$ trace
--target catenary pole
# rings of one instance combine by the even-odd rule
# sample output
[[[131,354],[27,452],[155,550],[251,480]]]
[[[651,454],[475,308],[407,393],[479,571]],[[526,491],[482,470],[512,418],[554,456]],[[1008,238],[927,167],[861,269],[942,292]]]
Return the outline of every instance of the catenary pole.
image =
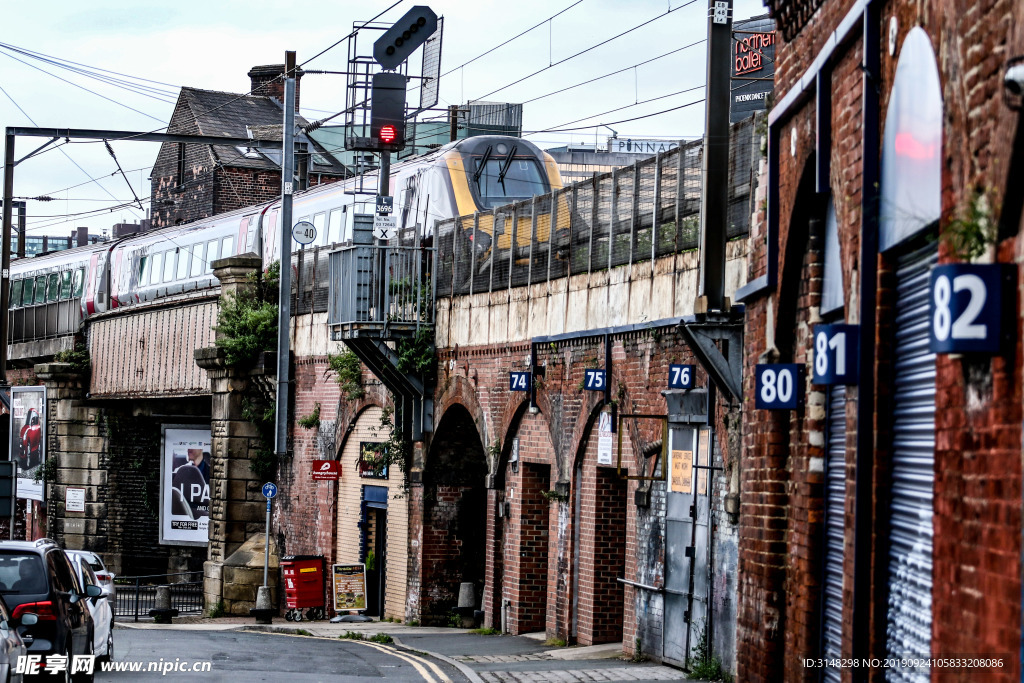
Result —
[[[275,452],[279,459],[287,455],[287,432],[289,411],[290,353],[291,236],[292,220],[292,205],[294,182],[295,84],[295,51],[286,51],[285,56],[283,148],[282,159],[282,194],[281,221],[279,225],[280,257],[278,337],[277,354],[277,369]]]

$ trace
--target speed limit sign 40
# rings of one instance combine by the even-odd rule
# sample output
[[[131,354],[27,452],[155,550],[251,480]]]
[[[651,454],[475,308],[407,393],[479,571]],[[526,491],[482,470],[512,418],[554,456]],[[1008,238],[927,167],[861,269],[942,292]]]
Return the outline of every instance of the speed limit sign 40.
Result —
[[[300,221],[293,226],[292,232],[292,236],[295,241],[300,244],[305,245],[312,243],[316,239],[317,231],[313,223],[306,221]]]

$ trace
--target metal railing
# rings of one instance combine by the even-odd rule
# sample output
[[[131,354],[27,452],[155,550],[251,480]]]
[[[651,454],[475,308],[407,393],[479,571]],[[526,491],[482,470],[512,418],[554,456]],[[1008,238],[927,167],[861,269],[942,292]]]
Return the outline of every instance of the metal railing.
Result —
[[[432,325],[434,321],[434,249],[428,247],[356,244],[330,254],[329,279],[331,286],[328,314],[332,340],[364,336],[388,338],[394,335],[403,336],[414,333],[424,326]]]
[[[9,317],[10,344],[75,334],[82,328],[81,298],[74,298],[58,301],[10,309],[8,313]]]
[[[681,143],[680,147],[542,195],[487,211],[437,222],[434,231],[438,252],[436,292],[439,297],[469,295],[535,284],[569,276],[654,260],[659,257],[699,247],[703,140]],[[730,134],[730,162],[728,238],[746,236],[754,206],[752,191],[760,157],[756,117],[733,125]]]
[[[170,586],[171,607],[178,610],[179,614],[201,614],[203,609],[203,572],[188,572],[182,573],[117,577],[115,587],[114,617],[132,618],[137,623],[140,617],[149,618],[149,610],[156,608],[156,592],[158,586],[166,585]]]

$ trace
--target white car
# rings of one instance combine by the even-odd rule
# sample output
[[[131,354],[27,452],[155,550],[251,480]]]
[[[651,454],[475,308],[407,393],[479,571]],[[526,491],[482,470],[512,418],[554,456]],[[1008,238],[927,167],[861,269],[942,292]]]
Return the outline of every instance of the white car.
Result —
[[[112,610],[115,600],[115,588],[114,583],[115,575],[107,570],[102,560],[96,553],[85,550],[65,550],[74,565],[75,557],[84,557],[96,576],[97,584],[108,598],[111,604]]]
[[[0,596],[0,678],[11,683],[22,683],[24,676],[15,673],[19,657],[27,655],[27,647],[21,636],[17,627],[19,622],[13,619],[10,611],[5,601]],[[20,625],[25,626],[30,626],[35,624],[39,618],[33,613],[23,613],[20,620]]]
[[[86,603],[93,621],[93,652],[100,661],[109,661],[113,659],[114,647],[113,635],[114,627],[114,620],[113,609],[108,596],[105,593],[96,597],[88,598]],[[76,574],[83,591],[90,585],[100,586],[91,564],[83,554],[66,551]]]

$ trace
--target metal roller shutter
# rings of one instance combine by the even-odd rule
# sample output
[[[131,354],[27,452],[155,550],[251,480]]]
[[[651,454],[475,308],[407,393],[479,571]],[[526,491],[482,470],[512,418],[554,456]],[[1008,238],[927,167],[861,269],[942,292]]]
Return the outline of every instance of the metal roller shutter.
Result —
[[[825,470],[825,549],[822,630],[822,656],[828,659],[841,658],[844,547],[846,475],[845,451],[846,447],[846,386],[835,385],[830,388]],[[823,672],[822,680],[837,683],[841,680],[839,669],[829,668]]]
[[[937,262],[937,250],[934,244],[900,258],[897,270],[894,382],[893,464],[891,477],[889,565],[887,627],[887,657],[928,657],[931,651],[934,458],[935,434],[935,355],[930,352],[928,340],[929,322],[928,279],[930,267]],[[905,669],[891,668],[886,670],[886,681],[929,681],[928,669]]]

